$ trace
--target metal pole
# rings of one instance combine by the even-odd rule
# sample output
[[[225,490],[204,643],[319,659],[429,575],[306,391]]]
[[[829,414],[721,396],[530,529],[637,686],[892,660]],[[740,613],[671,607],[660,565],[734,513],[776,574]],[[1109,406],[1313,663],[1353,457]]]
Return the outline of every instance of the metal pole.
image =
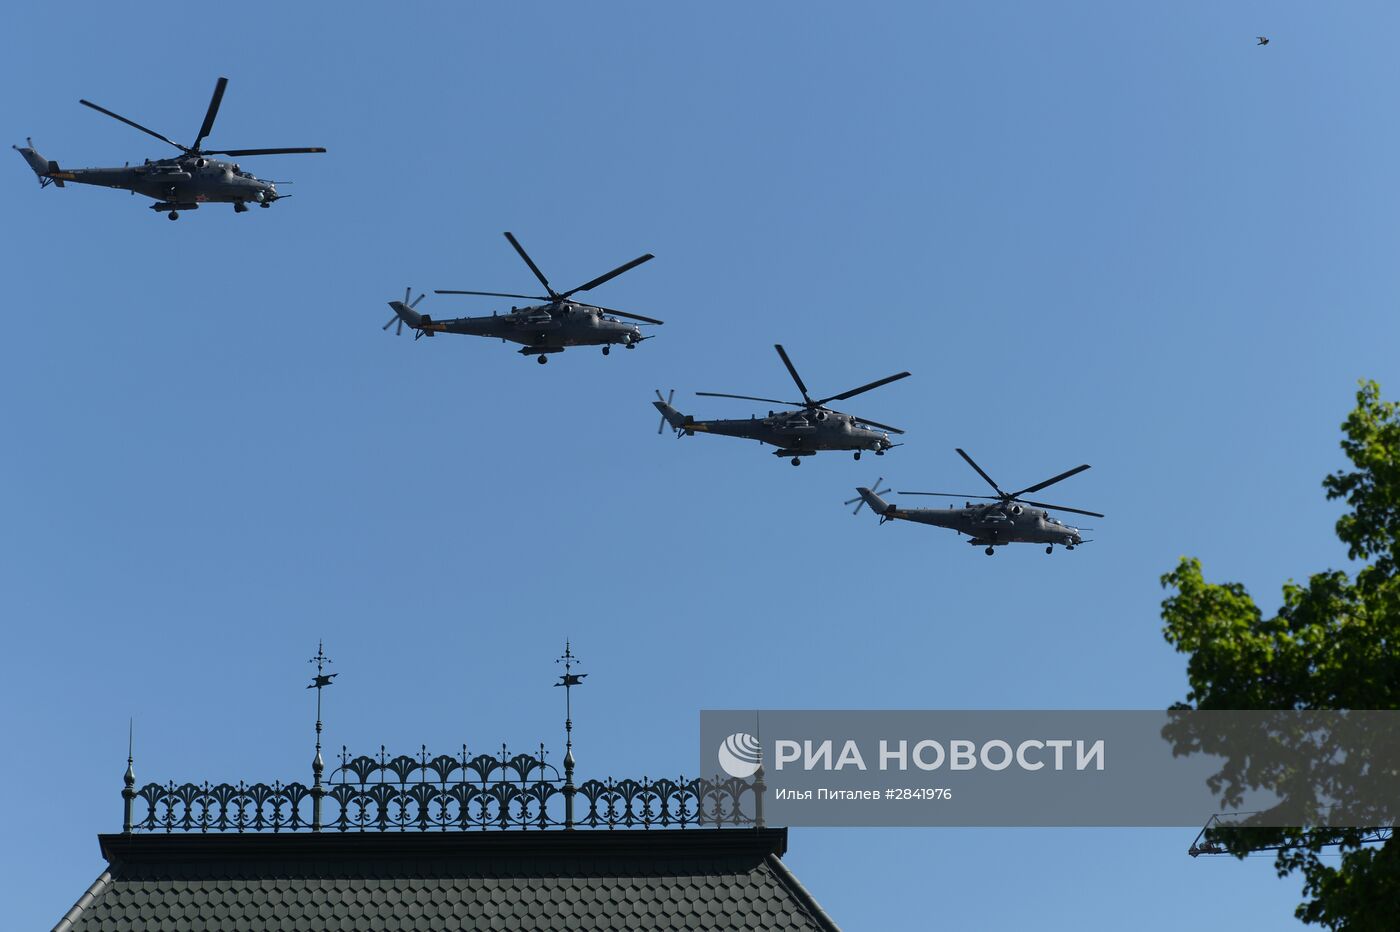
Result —
[[[322,828],[322,801],[326,792],[322,784],[324,765],[322,754],[321,739],[323,730],[322,715],[322,689],[330,684],[337,674],[324,675],[324,665],[332,661],[324,654],[323,642],[318,641],[318,652],[309,662],[315,663],[317,670],[312,684],[307,687],[316,689],[317,699],[317,708],[315,728],[315,752],[312,764],[313,776],[313,785],[310,790],[313,808],[312,817],[312,832],[320,832]]]
[[[563,794],[565,798],[565,813],[564,830],[574,830],[574,800],[577,790],[574,784],[575,759],[572,750],[572,737],[571,690],[573,686],[581,685],[581,680],[589,674],[571,674],[572,664],[578,660],[572,653],[570,644],[566,639],[566,651],[555,661],[565,664],[565,672],[560,681],[553,685],[565,687],[566,698],[566,753],[564,759],[565,782],[563,788]]]

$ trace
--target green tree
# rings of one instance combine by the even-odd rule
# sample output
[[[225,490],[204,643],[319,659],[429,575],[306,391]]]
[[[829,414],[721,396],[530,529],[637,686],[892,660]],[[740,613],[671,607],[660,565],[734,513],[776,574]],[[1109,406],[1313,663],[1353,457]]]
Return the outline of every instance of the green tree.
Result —
[[[1171,592],[1162,604],[1165,639],[1188,658],[1189,693],[1177,707],[1210,710],[1275,710],[1400,709],[1400,405],[1382,400],[1377,382],[1362,381],[1355,408],[1343,424],[1342,448],[1354,468],[1327,476],[1322,482],[1328,499],[1344,499],[1349,509],[1336,523],[1336,532],[1352,558],[1365,564],[1353,577],[1335,569],[1312,575],[1306,585],[1286,582],[1278,614],[1267,619],[1241,584],[1206,582],[1199,559],[1185,558],[1160,581]],[[1294,912],[1301,921],[1339,930],[1400,930],[1400,839],[1393,837],[1379,845],[1362,843],[1366,830],[1243,829],[1214,831],[1210,838],[1238,857],[1267,847],[1277,851],[1275,865],[1281,877],[1300,872],[1305,899]]]

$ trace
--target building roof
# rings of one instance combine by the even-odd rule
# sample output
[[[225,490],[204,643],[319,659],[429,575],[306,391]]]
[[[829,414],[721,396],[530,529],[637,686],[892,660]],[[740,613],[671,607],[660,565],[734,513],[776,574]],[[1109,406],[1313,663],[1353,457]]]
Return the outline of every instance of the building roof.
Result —
[[[833,930],[837,928],[780,860],[788,845],[786,828],[712,829],[535,831],[128,834],[98,836],[109,867],[57,926],[54,932],[251,932],[343,932],[489,930],[697,930]]]

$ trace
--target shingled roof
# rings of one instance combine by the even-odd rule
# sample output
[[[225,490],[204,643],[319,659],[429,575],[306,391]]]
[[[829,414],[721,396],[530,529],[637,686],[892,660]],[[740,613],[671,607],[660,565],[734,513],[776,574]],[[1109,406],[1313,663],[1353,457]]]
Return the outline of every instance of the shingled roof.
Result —
[[[554,831],[118,834],[98,836],[109,867],[55,928],[55,932],[252,932],[344,932],[490,930],[734,930],[833,930],[837,928],[780,860],[788,845],[786,828],[711,829]]]

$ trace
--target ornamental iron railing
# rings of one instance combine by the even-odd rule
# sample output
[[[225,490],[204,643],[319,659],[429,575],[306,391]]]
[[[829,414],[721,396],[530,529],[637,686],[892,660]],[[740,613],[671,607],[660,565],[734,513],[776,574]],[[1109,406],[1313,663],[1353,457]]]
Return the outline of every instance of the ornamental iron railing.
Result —
[[[389,756],[382,747],[378,756],[352,756],[342,748],[340,763],[322,784],[319,750],[311,783],[150,783],[138,789],[130,762],[125,776],[123,832],[291,832],[295,831],[384,832],[514,829],[601,829],[763,826],[763,785],[761,769],[753,778],[590,780],[574,785],[572,759],[566,755],[564,774],[545,760],[545,752],[510,755],[504,745],[498,755],[470,754],[464,745],[458,755],[430,756],[425,746],[417,756]]]

